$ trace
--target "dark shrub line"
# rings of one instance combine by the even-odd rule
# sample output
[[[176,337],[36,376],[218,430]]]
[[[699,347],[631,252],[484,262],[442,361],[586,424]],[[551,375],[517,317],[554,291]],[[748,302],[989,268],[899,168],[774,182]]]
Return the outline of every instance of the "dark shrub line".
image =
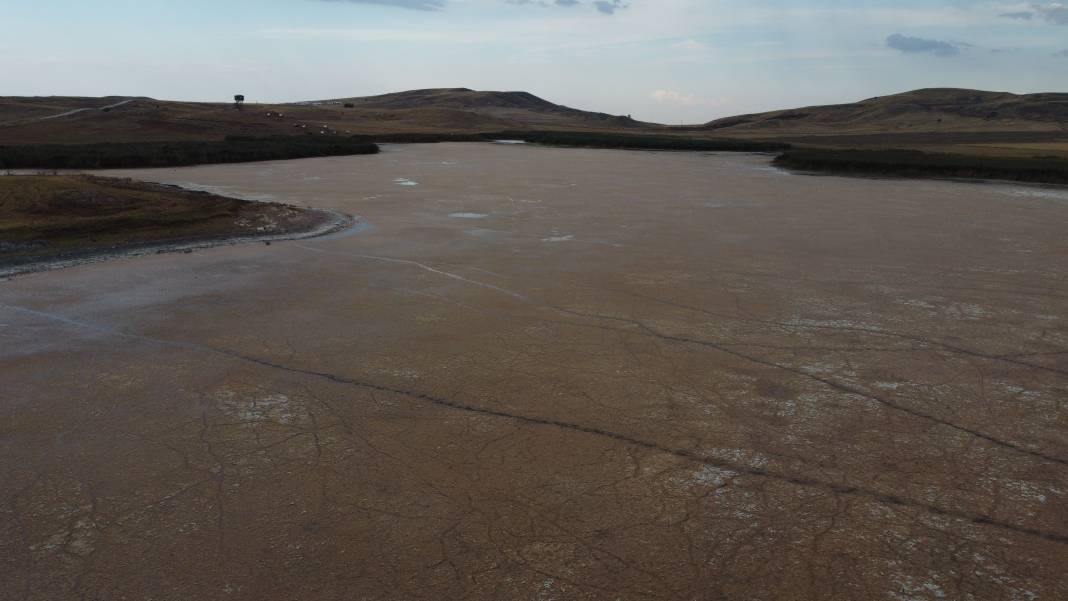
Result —
[[[1040,183],[1068,184],[1068,160],[1055,157],[1018,158],[926,153],[921,151],[893,150],[794,149],[789,144],[759,141],[593,132],[550,131],[504,131],[483,133],[412,133],[357,135],[349,137],[312,135],[263,137],[230,136],[220,141],[139,142],[74,145],[57,144],[0,146],[0,169],[88,169],[165,167],[201,164],[246,162],[332,156],[371,154],[379,152],[378,143],[482,142],[505,139],[557,146],[618,149],[739,152],[783,152],[774,161],[776,166],[798,170],[860,175],[981,179],[995,179]]]
[[[786,144],[723,139],[702,139],[590,132],[505,131],[488,133],[411,133],[340,136],[286,136],[264,137],[231,136],[221,141],[196,141],[105,143],[76,145],[55,144],[0,146],[0,169],[90,169],[163,167],[218,163],[231,163],[345,155],[372,154],[380,151],[376,143],[484,142],[500,139],[515,139],[538,144],[580,147],[657,150],[762,152],[782,151],[790,147]]]
[[[616,149],[747,152],[777,152],[792,148],[788,143],[706,138],[688,138],[671,136],[574,131],[502,131],[498,132],[453,134],[447,133],[357,135],[352,138],[381,143],[483,142],[503,139],[524,141],[530,143],[559,146]]]
[[[75,145],[48,144],[36,145],[0,146],[0,169],[89,169],[163,167],[218,163],[233,163],[315,157],[378,153],[379,149],[375,144],[343,137],[281,136],[263,138],[241,137],[229,137],[221,141],[197,141],[106,143]]]
[[[517,133],[515,137],[534,143],[553,145],[605,148],[663,150],[748,152],[775,152],[787,150],[792,146],[786,143],[730,139],[692,138],[624,134],[573,132],[528,132]]]
[[[1005,180],[1036,183],[1068,184],[1068,160],[1056,157],[998,157],[935,153],[907,150],[859,150],[799,149],[785,152],[774,160],[776,166],[797,170],[830,173],[882,176],[925,177]]]

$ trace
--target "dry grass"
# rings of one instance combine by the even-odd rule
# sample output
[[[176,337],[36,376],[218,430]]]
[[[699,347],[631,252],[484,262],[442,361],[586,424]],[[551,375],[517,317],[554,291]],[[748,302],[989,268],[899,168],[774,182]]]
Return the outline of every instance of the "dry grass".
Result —
[[[282,233],[301,229],[318,220],[320,216],[289,206],[252,202],[153,184],[81,175],[0,176],[0,264],[13,264],[68,255],[121,249],[151,244],[192,241],[235,236]]]
[[[105,112],[99,108],[121,99],[0,97],[0,139],[7,145],[29,144],[219,140],[229,136],[267,136],[325,132],[330,135],[399,133],[488,132],[514,129],[624,131],[640,130],[652,126],[620,117],[571,109],[546,102],[535,102],[518,93],[495,93],[446,90],[416,98],[409,95],[397,95],[312,104],[248,104],[241,111],[228,104],[177,102],[141,98]],[[59,118],[42,118],[88,107],[92,109]],[[355,106],[346,109],[345,102]]]
[[[418,134],[471,134],[506,131],[554,131],[637,134],[689,138],[724,138],[781,142],[824,148],[907,149],[989,156],[1068,156],[1068,123],[1063,115],[1063,95],[1018,96],[962,90],[924,90],[848,104],[742,116],[705,125],[674,127],[629,120],[623,117],[576,110],[521,93],[454,89],[416,91],[316,103],[247,105],[241,111],[226,103],[188,103],[140,98],[105,112],[102,108],[117,103],[121,98],[0,98],[0,137],[5,145],[172,142],[221,140],[228,136],[276,136],[306,134],[343,137],[353,135],[380,136]],[[59,118],[41,119],[81,108],[91,109]]]

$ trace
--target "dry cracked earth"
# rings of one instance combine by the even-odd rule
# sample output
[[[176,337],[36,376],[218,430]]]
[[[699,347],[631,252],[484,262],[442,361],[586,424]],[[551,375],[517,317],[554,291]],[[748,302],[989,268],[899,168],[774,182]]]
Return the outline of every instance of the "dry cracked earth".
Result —
[[[118,173],[124,175],[359,214],[364,227],[333,237],[111,261],[0,282],[0,598],[15,600],[365,600],[436,599],[1059,600],[1068,592],[1068,190],[1010,185],[798,176],[769,169],[767,157],[445,144],[389,147],[378,156]]]

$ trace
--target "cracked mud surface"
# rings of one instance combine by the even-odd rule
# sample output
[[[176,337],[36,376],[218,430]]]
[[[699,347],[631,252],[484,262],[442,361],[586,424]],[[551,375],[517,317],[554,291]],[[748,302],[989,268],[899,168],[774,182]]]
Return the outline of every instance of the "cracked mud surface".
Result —
[[[800,177],[768,170],[767,158],[444,144],[387,148],[380,156],[120,173],[166,183],[212,186],[360,215],[374,227],[352,235],[131,259],[0,282],[0,599],[888,599],[1041,600],[1068,595],[1068,191],[995,185]]]

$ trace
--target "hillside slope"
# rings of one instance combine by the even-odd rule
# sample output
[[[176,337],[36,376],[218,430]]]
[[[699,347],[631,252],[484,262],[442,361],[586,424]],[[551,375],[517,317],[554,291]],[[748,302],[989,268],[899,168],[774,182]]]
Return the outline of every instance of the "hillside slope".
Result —
[[[1024,95],[961,89],[934,88],[869,99],[849,104],[818,106],[745,115],[716,120],[696,129],[714,131],[723,135],[742,134],[779,136],[833,134],[943,132],[1044,132],[1068,130],[1068,94],[1049,93]]]
[[[605,113],[585,111],[553,103],[527,92],[492,92],[476,91],[464,88],[416,90],[375,96],[344,99],[341,101],[354,104],[356,108],[367,108],[391,110],[407,110],[434,107],[442,109],[466,111],[501,119],[514,119],[521,122],[558,119],[588,124],[604,124],[616,127],[630,127],[643,125],[627,117],[610,115]]]
[[[249,136],[282,135],[298,133],[325,133],[331,135],[409,132],[479,132],[539,129],[580,130],[635,130],[652,127],[629,118],[579,110],[555,104],[525,92],[480,92],[461,88],[411,91],[378,96],[278,104],[248,104],[238,111],[232,104],[161,101],[148,98],[0,97],[0,145],[20,144],[199,140],[215,140],[234,135]]]
[[[547,131],[640,134],[697,138],[735,138],[837,148],[911,148],[939,152],[1031,156],[1068,156],[1068,94],[1016,94],[945,88],[919,90],[847,104],[810,107],[731,117],[700,125],[676,127],[635,121],[627,117],[574,109],[522,92],[477,91],[464,88],[416,90],[373,96],[308,101],[282,104],[246,104],[240,111],[230,103],[203,103],[164,101],[141,97],[80,98],[76,97],[0,97],[0,146],[110,142],[180,142],[221,140],[228,136],[258,137],[303,134],[334,136],[398,134],[472,134],[511,131]]]

